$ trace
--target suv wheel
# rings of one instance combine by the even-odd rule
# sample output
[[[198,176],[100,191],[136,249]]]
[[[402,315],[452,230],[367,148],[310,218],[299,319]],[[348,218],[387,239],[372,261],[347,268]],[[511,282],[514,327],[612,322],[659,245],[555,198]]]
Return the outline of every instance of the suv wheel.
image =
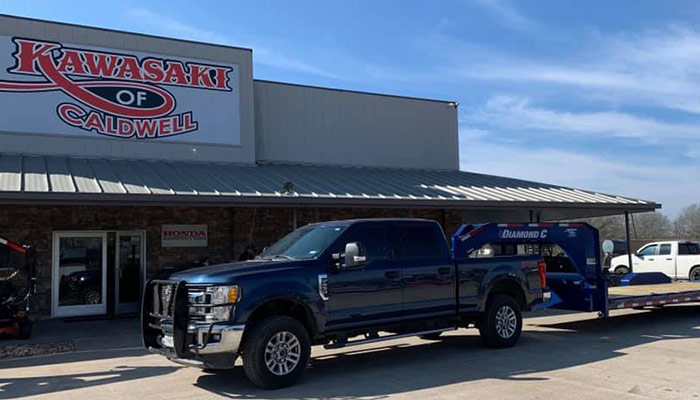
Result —
[[[522,331],[522,317],[519,305],[512,296],[504,294],[496,294],[490,299],[482,320],[479,326],[480,334],[485,345],[494,348],[503,348],[512,347],[518,340]]]
[[[246,375],[256,386],[266,389],[275,389],[290,386],[297,382],[302,376],[307,366],[310,356],[310,340],[308,332],[302,323],[294,318],[286,317],[271,317],[260,322],[253,326],[250,332],[246,332],[246,338],[242,347],[243,364]]]

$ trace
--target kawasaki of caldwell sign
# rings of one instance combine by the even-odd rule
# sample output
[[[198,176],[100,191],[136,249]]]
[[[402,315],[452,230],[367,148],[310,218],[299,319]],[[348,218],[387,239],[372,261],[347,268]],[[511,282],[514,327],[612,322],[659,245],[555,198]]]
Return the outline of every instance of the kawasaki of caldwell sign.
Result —
[[[0,110],[0,131],[69,135],[96,135],[127,140],[161,140],[240,145],[239,116],[238,66],[134,52],[115,51],[26,38],[0,36]]]

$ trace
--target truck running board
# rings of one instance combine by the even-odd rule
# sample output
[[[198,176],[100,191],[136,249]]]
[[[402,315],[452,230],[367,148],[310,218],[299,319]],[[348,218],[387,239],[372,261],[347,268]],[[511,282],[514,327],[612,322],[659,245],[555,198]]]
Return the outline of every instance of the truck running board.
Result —
[[[403,338],[407,337],[420,336],[439,333],[456,330],[459,328],[457,327],[449,327],[447,328],[435,329],[431,330],[401,334],[393,334],[385,336],[370,335],[364,339],[349,341],[335,341],[324,346],[325,349],[335,349],[353,346],[368,344],[385,341]]]

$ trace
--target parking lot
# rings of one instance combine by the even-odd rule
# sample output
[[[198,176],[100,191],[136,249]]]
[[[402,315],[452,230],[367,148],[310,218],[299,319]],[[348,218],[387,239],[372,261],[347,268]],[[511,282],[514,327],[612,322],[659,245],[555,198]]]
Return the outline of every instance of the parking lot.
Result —
[[[142,350],[139,345],[138,328],[135,320],[92,322],[93,332],[82,329],[81,338],[76,340],[76,351],[64,354],[0,361],[0,399],[38,397],[46,398],[135,399],[217,398],[324,399],[433,398],[543,399],[554,398],[596,399],[613,398],[700,399],[700,306],[685,306],[652,311],[617,312],[608,322],[589,314],[529,315],[521,343],[513,349],[493,350],[482,348],[475,330],[462,330],[446,335],[441,341],[428,341],[411,338],[352,348],[346,351],[314,349],[312,366],[303,382],[295,387],[269,392],[258,390],[246,381],[240,368],[216,374],[179,366]],[[61,334],[71,334],[68,327]]]

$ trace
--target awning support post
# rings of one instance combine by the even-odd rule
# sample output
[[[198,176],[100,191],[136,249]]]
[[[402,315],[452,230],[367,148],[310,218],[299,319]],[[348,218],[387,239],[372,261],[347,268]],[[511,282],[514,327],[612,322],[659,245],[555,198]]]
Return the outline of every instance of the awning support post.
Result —
[[[630,232],[629,219],[630,216],[628,211],[625,211],[625,219],[626,241],[627,251],[628,257],[628,261],[629,271],[633,273],[633,268],[631,246]]]

